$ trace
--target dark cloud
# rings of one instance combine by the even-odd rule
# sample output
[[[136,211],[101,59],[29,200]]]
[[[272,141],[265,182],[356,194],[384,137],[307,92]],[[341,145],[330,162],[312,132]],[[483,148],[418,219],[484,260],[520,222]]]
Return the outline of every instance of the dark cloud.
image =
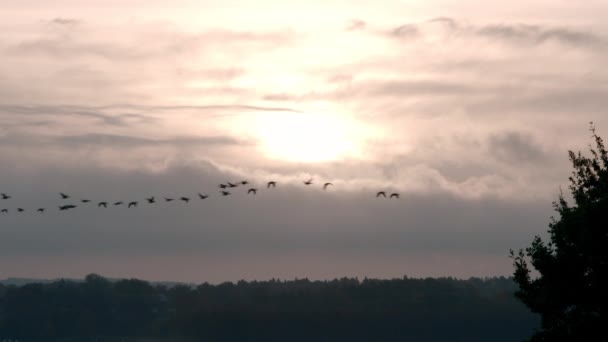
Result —
[[[127,148],[132,147],[164,145],[183,146],[195,146],[232,145],[242,145],[246,142],[237,140],[233,138],[224,136],[198,137],[189,137],[185,136],[166,139],[155,139],[131,136],[110,134],[86,134],[82,135],[76,135],[56,137],[50,140],[60,144],[77,146],[88,145],[94,145],[108,147]]]
[[[382,256],[386,264],[380,273],[389,276],[394,270],[391,259],[400,254],[424,256],[435,253],[469,253],[483,259],[496,256],[505,257],[503,266],[495,265],[497,273],[510,273],[507,249],[525,244],[531,235],[543,233],[551,205],[537,202],[506,201],[492,198],[465,200],[445,193],[403,194],[400,201],[378,200],[372,191],[345,193],[339,190],[328,192],[295,184],[282,184],[274,190],[263,189],[256,197],[246,195],[245,189],[236,188],[230,197],[219,197],[217,183],[238,180],[243,176],[223,172],[206,162],[196,166],[172,165],[163,172],[121,171],[92,168],[83,163],[80,168],[63,169],[43,166],[25,173],[6,165],[1,168],[4,180],[10,186],[2,190],[15,195],[10,207],[22,205],[29,209],[43,206],[54,209],[61,201],[56,194],[60,191],[69,193],[77,199],[141,201],[141,205],[135,209],[116,207],[105,209],[82,205],[72,212],[50,211],[43,215],[27,212],[20,216],[14,213],[1,217],[3,237],[0,241],[0,256],[12,260],[13,269],[20,269],[20,260],[31,258],[39,260],[68,255],[84,257],[97,256],[98,260],[114,255],[120,255],[134,262],[132,272],[151,255],[181,256],[169,263],[171,268],[187,265],[186,258],[226,252],[247,265],[270,255],[280,258],[287,258],[294,253],[343,256],[353,254]],[[194,202],[188,204],[160,202],[154,205],[144,204],[144,197],[153,196],[191,196]],[[436,269],[428,271],[452,275],[464,275],[468,271],[435,265]],[[314,264],[308,264],[298,272],[317,275]],[[211,197],[203,202],[195,198],[197,192],[210,193]],[[191,268],[189,273],[198,280],[206,276]],[[101,265],[91,261],[82,268],[95,269]],[[222,278],[233,278],[235,274],[226,270]],[[275,272],[284,272],[289,268],[276,268]]]
[[[419,30],[417,26],[413,24],[404,24],[392,30],[391,34],[394,36],[402,38],[413,38],[418,37],[419,33],[420,34]]]
[[[431,19],[427,22],[433,23],[437,23],[445,25],[451,29],[453,30],[457,29],[460,25],[455,19],[448,17],[438,17]]]
[[[552,119],[558,116],[571,118],[575,115],[583,116],[582,122],[604,118],[608,102],[608,90],[601,87],[591,87],[562,84],[561,90],[550,87],[530,90],[523,84],[521,89],[501,96],[494,96],[484,99],[480,99],[464,105],[468,113],[475,116],[484,115],[501,115],[517,113],[534,113],[539,116],[546,115]]]
[[[51,24],[58,25],[64,25],[69,26],[76,25],[80,23],[80,21],[75,19],[69,18],[57,17],[48,22]]]
[[[515,131],[511,131],[509,132],[502,132],[490,136],[487,146],[490,154],[503,161],[509,163],[519,163],[523,162],[528,163],[533,163],[537,164],[546,163],[547,157],[541,146],[536,141],[532,135],[526,133]]]
[[[392,36],[408,38],[414,38],[418,36],[423,36],[429,24],[440,24],[448,31],[445,33],[449,35],[455,33],[490,38],[497,41],[516,43],[537,44],[541,44],[549,41],[553,41],[568,45],[579,47],[596,47],[606,45],[606,38],[592,32],[563,27],[555,27],[525,24],[503,24],[475,25],[463,24],[452,18],[448,17],[438,17],[422,23],[410,23],[399,26],[390,31]]]
[[[140,122],[154,120],[150,117],[145,115],[131,113],[113,114],[105,113],[94,107],[74,106],[62,106],[40,105],[25,106],[23,105],[0,105],[0,116],[6,115],[26,115],[30,117],[41,117],[52,118],[69,117],[88,118],[93,119],[100,123],[111,126],[129,126],[132,120]]]
[[[110,126],[125,127],[135,124],[148,123],[154,123],[158,120],[151,114],[159,112],[176,111],[183,111],[198,112],[213,116],[238,115],[246,111],[289,112],[300,112],[294,108],[247,105],[197,105],[193,106],[185,105],[172,105],[162,106],[121,104],[123,105],[92,106],[44,105],[0,105],[0,119],[10,117],[26,115],[31,118],[35,118],[39,117],[52,119],[50,120],[44,120],[51,123],[53,119],[74,117],[88,119],[93,119],[99,123]]]
[[[523,24],[515,25],[508,25],[503,24],[499,25],[488,25],[477,28],[477,34],[495,39],[499,39],[517,42],[539,44],[549,41],[556,41],[565,44],[576,46],[596,46],[604,43],[604,39],[601,37],[589,32],[575,30],[567,28],[554,28]]]

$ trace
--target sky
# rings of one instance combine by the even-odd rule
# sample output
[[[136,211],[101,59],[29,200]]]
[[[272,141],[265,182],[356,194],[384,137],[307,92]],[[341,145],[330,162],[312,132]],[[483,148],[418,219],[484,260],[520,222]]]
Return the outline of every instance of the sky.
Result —
[[[363,277],[491,276],[512,274],[508,250],[526,247],[535,235],[545,235],[560,188],[567,190],[570,169],[567,150],[587,150],[591,141],[588,122],[593,121],[599,135],[608,136],[608,26],[606,1],[415,1],[229,1],[157,0],[56,1],[2,0],[0,34],[0,191],[13,197],[0,203],[9,213],[0,216],[0,277],[78,278],[92,272],[106,276],[194,282],[249,279]],[[243,180],[252,184],[235,188],[230,196],[220,196],[218,184]],[[112,206],[98,209],[95,202],[138,201],[139,207]],[[163,197],[191,196],[191,203],[163,202]],[[400,193],[400,199],[375,198],[380,190]],[[58,204],[77,203],[77,209],[59,212]],[[247,195],[248,186],[260,189],[257,195]],[[155,204],[143,203],[151,195],[160,200]],[[276,189],[265,188],[270,180],[278,181]],[[199,201],[197,192],[211,195]],[[63,201],[58,192],[73,196]],[[78,203],[87,197],[93,204]],[[325,181],[334,184],[323,191]]]

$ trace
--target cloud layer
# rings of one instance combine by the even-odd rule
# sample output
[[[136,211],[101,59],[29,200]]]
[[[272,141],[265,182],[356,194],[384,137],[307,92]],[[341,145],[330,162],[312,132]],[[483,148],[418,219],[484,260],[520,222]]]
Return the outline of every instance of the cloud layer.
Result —
[[[256,7],[219,7],[186,1],[166,9],[163,0],[141,12],[140,1],[128,1],[101,9],[95,17],[68,0],[57,3],[57,10],[9,1],[6,7],[11,14],[0,32],[0,191],[15,195],[11,202],[0,202],[0,206],[55,207],[59,190],[95,200],[140,200],[148,196],[212,194],[210,200],[183,205],[144,206],[135,210],[79,208],[75,212],[0,216],[0,276],[79,276],[94,271],[111,275],[197,281],[280,276],[295,277],[442,275],[468,276],[511,273],[507,250],[523,246],[533,235],[545,232],[553,200],[569,174],[566,150],[586,149],[588,121],[594,121],[599,133],[607,131],[608,74],[604,69],[608,31],[599,14],[575,15],[567,5],[556,7],[548,3],[525,6],[510,18],[463,3],[457,10],[441,0],[408,7],[394,0],[380,6],[332,2],[322,8],[315,2],[297,9],[301,19],[286,20],[295,9],[269,0]],[[259,130],[260,123],[291,117],[325,117],[357,151],[326,162],[314,163],[273,158],[263,146],[271,129]],[[224,181],[247,179],[260,187],[273,178],[281,186],[252,198],[239,189],[234,197],[218,198],[217,184]],[[401,192],[401,201],[379,201],[373,196],[380,189]],[[302,179],[335,183],[331,191],[303,187]],[[298,133],[319,140],[321,128],[305,127]],[[603,3],[591,3],[592,12],[601,13]],[[63,265],[73,259],[81,260],[69,269]],[[267,18],[254,24],[251,17]]]

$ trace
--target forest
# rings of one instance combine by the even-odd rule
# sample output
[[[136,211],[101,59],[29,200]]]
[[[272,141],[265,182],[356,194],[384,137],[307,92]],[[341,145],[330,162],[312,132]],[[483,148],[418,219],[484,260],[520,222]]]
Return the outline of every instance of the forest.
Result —
[[[0,340],[17,339],[21,341],[230,341],[396,341],[522,341],[539,326],[539,318],[515,298],[516,285],[512,278],[472,278],[465,280],[450,278],[402,278],[389,280],[344,278],[326,281],[313,281],[308,279],[228,282],[215,285],[207,283],[197,285],[153,283],[135,279],[112,280],[91,273],[83,281],[67,280],[19,285],[0,285]]]

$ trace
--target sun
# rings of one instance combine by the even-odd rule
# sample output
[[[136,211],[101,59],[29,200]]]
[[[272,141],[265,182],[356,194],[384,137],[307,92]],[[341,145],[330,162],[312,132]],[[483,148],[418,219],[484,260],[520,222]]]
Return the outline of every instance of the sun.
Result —
[[[354,122],[347,117],[335,115],[306,113],[278,112],[263,114],[256,118],[254,135],[260,143],[260,147],[267,157],[284,161],[295,162],[328,162],[357,156],[360,151],[357,133]]]

